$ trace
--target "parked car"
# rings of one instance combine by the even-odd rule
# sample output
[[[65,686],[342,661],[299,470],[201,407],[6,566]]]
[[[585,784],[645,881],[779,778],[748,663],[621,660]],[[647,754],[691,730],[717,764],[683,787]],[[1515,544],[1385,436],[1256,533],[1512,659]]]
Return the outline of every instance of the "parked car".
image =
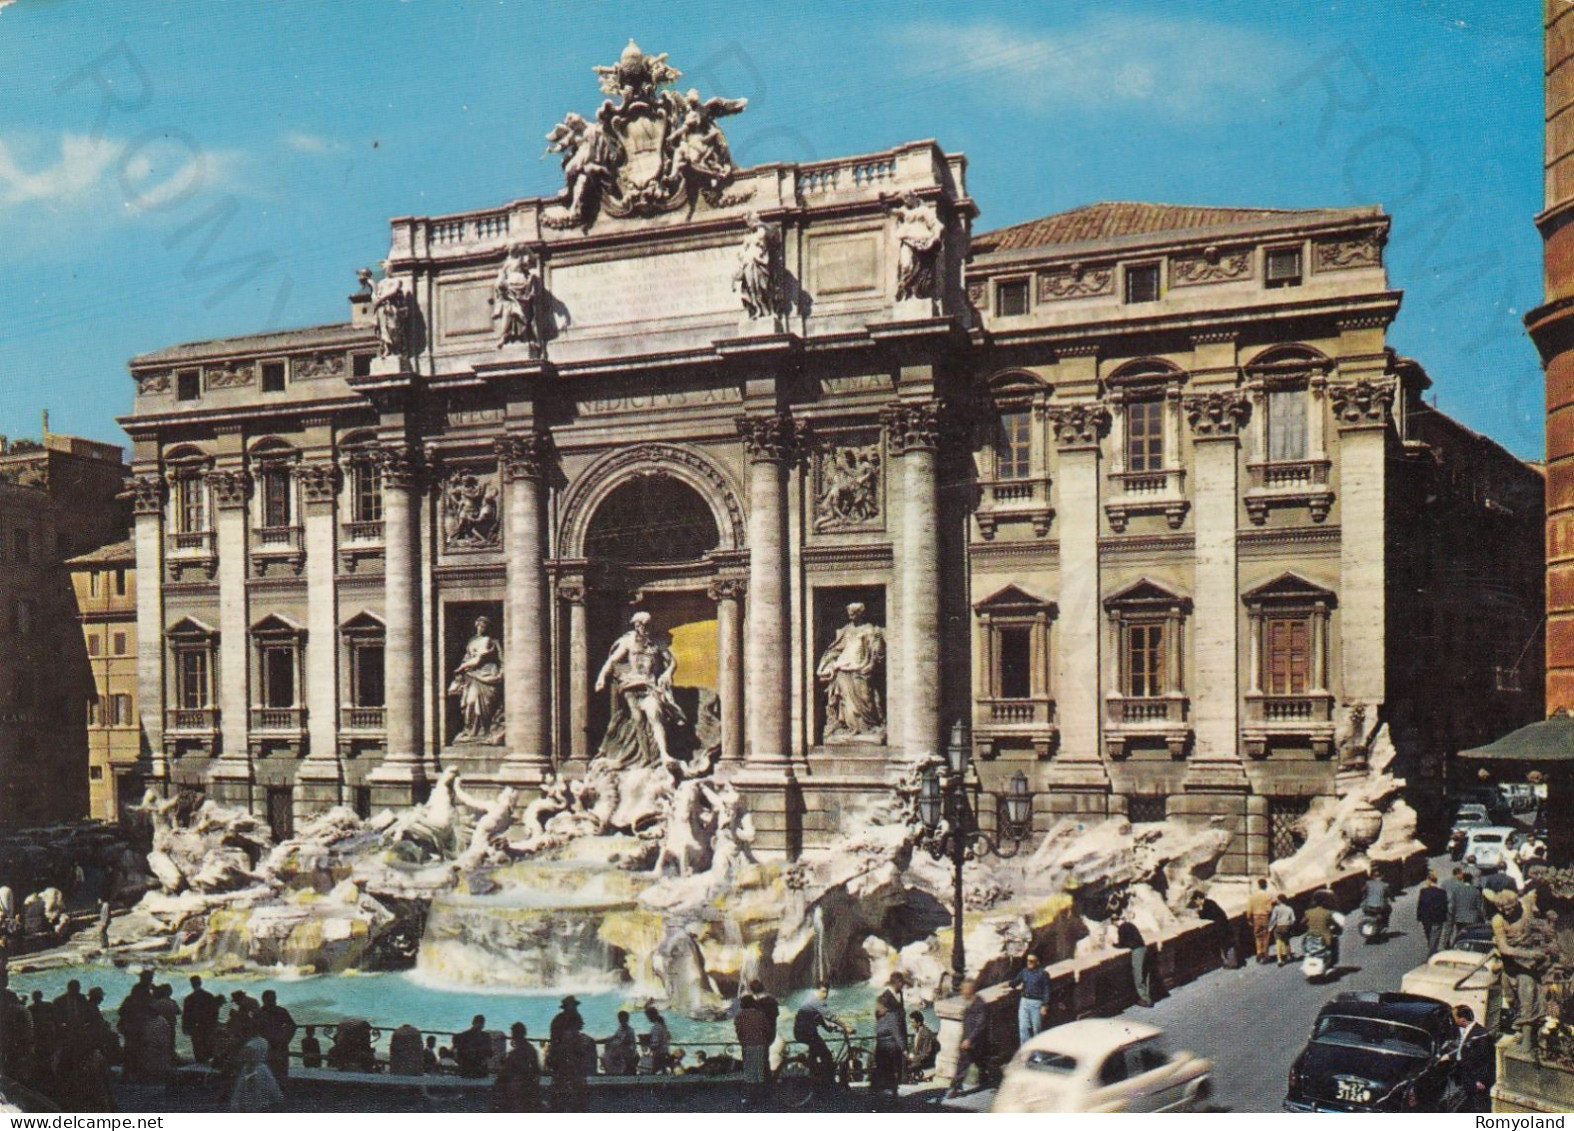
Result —
[[[1484,951],[1449,949],[1433,954],[1427,961],[1404,975],[1400,988],[1403,992],[1437,999],[1451,1006],[1467,1004],[1477,1019],[1490,1031],[1497,1026],[1501,1011],[1500,963],[1491,946]]]
[[[1464,859],[1466,846],[1470,834],[1475,828],[1489,826],[1493,823],[1486,805],[1478,802],[1464,802],[1459,805],[1450,831],[1449,846],[1450,857],[1457,861]]]
[[[1290,1070],[1284,1111],[1301,1112],[1455,1111],[1461,1107],[1466,1095],[1453,1076],[1458,1035],[1450,1006],[1433,998],[1405,993],[1362,993],[1343,993],[1323,1008],[1315,1023],[1312,1036]]]
[[[1211,1095],[1211,1062],[1184,1051],[1169,1051],[1162,1030],[1147,1024],[1116,1019],[1082,1019],[1042,1032],[1023,1044],[1007,1065],[991,1108],[992,1112],[1153,1112],[1193,1110]]]
[[[1451,945],[1452,950],[1469,952],[1477,955],[1495,953],[1495,945],[1490,924],[1478,924],[1460,928]]]
[[[1502,866],[1506,854],[1518,846],[1520,830],[1507,826],[1489,825],[1469,829],[1464,850],[1464,861],[1482,869],[1494,869]]]

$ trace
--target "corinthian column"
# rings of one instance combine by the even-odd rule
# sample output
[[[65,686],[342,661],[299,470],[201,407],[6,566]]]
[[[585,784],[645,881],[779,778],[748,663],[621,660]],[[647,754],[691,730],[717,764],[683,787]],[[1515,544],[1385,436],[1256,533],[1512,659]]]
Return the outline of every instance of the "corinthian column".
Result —
[[[896,666],[903,688],[900,736],[908,759],[934,758],[944,747],[941,733],[940,588],[941,572],[936,467],[940,430],[940,405],[935,401],[891,404],[883,414],[891,454],[901,459],[901,525],[897,567],[900,602],[899,649]]]
[[[717,604],[717,619],[718,695],[720,700],[722,723],[722,759],[736,762],[743,758],[745,738],[744,725],[744,677],[742,597],[746,589],[746,583],[742,579],[720,578],[709,585],[708,594]]]
[[[749,605],[745,661],[749,677],[748,730],[748,762],[757,766],[787,766],[791,758],[791,631],[787,568],[787,478],[789,465],[797,453],[798,427],[787,413],[739,418],[738,427],[750,460],[749,491]]]
[[[211,771],[215,782],[233,783],[218,787],[225,802],[249,807],[250,770],[248,744],[249,705],[248,692],[248,650],[249,626],[247,622],[246,579],[248,553],[245,509],[251,483],[245,469],[232,468],[208,472],[206,484],[217,508],[216,550],[218,559],[219,615],[219,688],[221,755]]]
[[[381,455],[385,557],[385,642],[386,750],[383,762],[367,779],[384,789],[374,798],[374,804],[409,803],[412,784],[422,775],[420,731],[422,716],[419,609],[420,597],[416,577],[418,557],[416,550],[415,495],[419,487],[418,465],[413,453],[404,446],[384,448]]]
[[[497,442],[497,451],[508,492],[505,531],[507,549],[505,678],[504,682],[507,755],[501,774],[511,780],[537,782],[551,770],[551,705],[549,694],[547,581],[545,575],[546,538],[543,498],[549,444],[544,436],[506,436]]]

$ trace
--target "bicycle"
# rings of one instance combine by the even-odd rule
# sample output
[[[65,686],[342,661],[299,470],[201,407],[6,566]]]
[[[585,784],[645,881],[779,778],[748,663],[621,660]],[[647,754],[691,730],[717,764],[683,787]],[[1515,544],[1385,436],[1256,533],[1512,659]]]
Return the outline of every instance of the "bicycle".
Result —
[[[809,1054],[805,1050],[785,1059],[777,1076],[777,1099],[783,1106],[801,1109],[820,1096],[832,1090],[844,1090],[848,1087],[853,1049],[853,1030],[851,1026],[841,1026],[839,1044],[832,1049],[832,1072],[829,1079],[818,1078],[812,1074]]]

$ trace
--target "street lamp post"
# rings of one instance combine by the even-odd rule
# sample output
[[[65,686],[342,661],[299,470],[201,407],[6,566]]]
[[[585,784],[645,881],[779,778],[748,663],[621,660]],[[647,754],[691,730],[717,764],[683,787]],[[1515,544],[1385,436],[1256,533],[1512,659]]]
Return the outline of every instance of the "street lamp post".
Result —
[[[1026,775],[1019,769],[1010,780],[1007,793],[997,799],[996,831],[992,837],[977,825],[976,801],[970,800],[968,777],[971,761],[971,736],[967,722],[960,718],[952,725],[946,760],[930,762],[922,771],[919,799],[919,815],[926,833],[922,843],[936,860],[949,858],[953,867],[953,907],[952,990],[956,993],[966,976],[964,932],[964,866],[967,860],[993,853],[1002,857],[1014,856],[1031,833],[1033,795]]]

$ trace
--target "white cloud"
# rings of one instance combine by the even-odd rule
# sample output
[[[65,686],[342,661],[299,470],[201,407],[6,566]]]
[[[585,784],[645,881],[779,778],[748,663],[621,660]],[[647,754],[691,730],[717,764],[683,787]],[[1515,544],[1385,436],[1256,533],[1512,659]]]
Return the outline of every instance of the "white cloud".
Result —
[[[52,155],[19,139],[0,137],[0,212],[26,205],[38,205],[52,210],[102,214],[106,212],[130,215],[158,213],[204,191],[232,184],[241,156],[237,151],[204,151],[183,135],[146,135],[130,140],[63,132]]]
[[[1015,105],[1032,114],[1052,113],[1061,108],[1137,107],[1178,117],[1204,117],[1226,108],[1231,100],[1264,93],[1275,70],[1272,61],[1288,53],[1270,38],[1249,30],[1195,18],[1123,18],[1100,13],[1063,29],[1031,30],[996,22],[914,24],[897,33],[900,45],[933,80],[948,82],[983,78],[1007,83]]]
[[[341,148],[339,143],[314,134],[300,131],[293,131],[284,135],[282,140],[287,147],[296,152],[315,155],[325,154]]]

